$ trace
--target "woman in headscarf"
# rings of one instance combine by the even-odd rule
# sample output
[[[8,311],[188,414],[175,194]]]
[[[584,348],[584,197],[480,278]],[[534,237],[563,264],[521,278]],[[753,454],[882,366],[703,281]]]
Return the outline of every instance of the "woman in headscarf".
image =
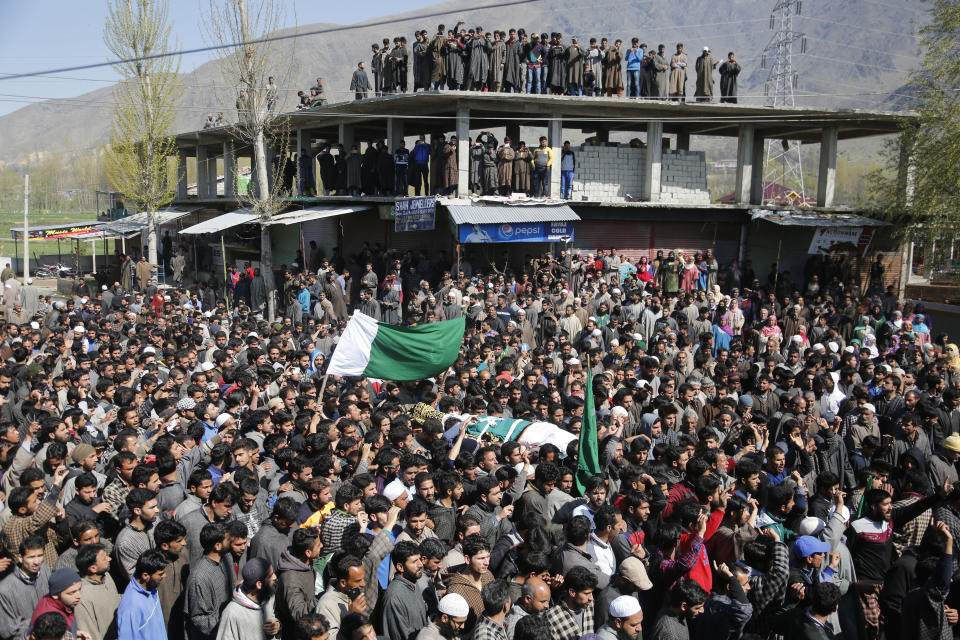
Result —
[[[930,327],[925,322],[926,319],[925,315],[921,313],[917,313],[913,319],[912,331],[916,335],[917,339],[918,345],[923,346],[931,342]]]
[[[740,308],[739,301],[733,297],[729,302],[728,308],[726,314],[728,316],[730,325],[733,329],[735,335],[741,335],[742,333],[745,322],[745,318],[743,312]]]
[[[654,269],[646,256],[642,256],[636,266],[638,278],[646,284],[654,279]]]
[[[687,253],[684,257],[684,261],[682,274],[681,287],[685,292],[690,293],[696,288],[699,275],[699,270],[692,257]]]
[[[777,319],[775,315],[771,315],[767,317],[766,321],[761,330],[761,335],[768,340],[773,337],[780,338],[782,334],[782,331],[777,323]]]
[[[708,283],[710,270],[708,262],[705,259],[703,253],[697,252],[695,256],[695,263],[698,269],[697,288],[702,291],[708,291]]]
[[[879,350],[877,346],[877,339],[875,335],[871,333],[867,333],[869,334],[865,334],[863,347],[869,351],[870,357],[872,359],[879,357]]]

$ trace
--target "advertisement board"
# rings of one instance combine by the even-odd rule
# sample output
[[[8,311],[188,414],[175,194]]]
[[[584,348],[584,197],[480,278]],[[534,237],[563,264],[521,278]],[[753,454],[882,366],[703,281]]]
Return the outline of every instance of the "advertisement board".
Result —
[[[564,222],[543,222],[488,224],[460,225],[458,231],[459,242],[467,244],[486,243],[548,242],[559,242],[572,241],[574,236],[573,221]]]

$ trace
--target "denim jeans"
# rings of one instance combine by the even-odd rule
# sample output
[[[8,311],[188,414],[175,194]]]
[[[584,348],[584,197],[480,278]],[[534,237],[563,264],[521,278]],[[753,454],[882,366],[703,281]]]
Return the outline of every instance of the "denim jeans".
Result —
[[[627,96],[630,97],[640,97],[640,78],[641,70],[628,70],[627,73],[628,77]]]
[[[538,167],[534,169],[533,182],[533,188],[532,193],[534,197],[544,197],[549,195],[549,186],[548,168],[544,167]]]
[[[574,171],[570,170],[563,170],[560,175],[561,179],[561,197],[568,200],[571,199],[572,186],[572,182]]]
[[[540,75],[541,67],[528,66],[527,70],[526,93],[539,93],[540,83]]]

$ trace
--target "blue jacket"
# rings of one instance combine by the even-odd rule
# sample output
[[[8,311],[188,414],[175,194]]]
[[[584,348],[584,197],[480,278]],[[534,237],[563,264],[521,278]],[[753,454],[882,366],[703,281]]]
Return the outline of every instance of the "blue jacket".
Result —
[[[310,303],[311,297],[310,293],[308,289],[304,289],[300,291],[297,297],[298,301],[301,305],[304,314],[310,314]]]
[[[631,49],[627,49],[624,58],[627,65],[627,71],[637,71],[641,70],[641,65],[644,55],[643,51],[639,49],[635,52]]]
[[[426,143],[421,143],[418,141],[410,154],[410,161],[412,164],[427,165],[429,161],[430,153],[430,146]]]
[[[134,579],[129,582],[125,590],[117,610],[118,637],[123,638],[128,638],[140,640],[168,640],[162,610],[157,591],[147,591]]]

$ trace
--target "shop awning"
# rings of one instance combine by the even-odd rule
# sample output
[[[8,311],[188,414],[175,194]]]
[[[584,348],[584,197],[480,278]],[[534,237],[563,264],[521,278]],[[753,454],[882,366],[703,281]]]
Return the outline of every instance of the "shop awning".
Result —
[[[186,228],[180,231],[181,234],[203,234],[220,232],[238,225],[252,223],[258,221],[259,215],[246,209],[233,211]]]
[[[541,205],[519,206],[475,206],[455,204],[447,204],[446,208],[455,224],[459,225],[472,224],[515,224],[549,222],[564,222],[579,221],[580,217],[567,205],[560,205],[546,206]]]
[[[367,210],[370,207],[364,206],[350,206],[346,207],[331,205],[329,206],[316,206],[299,210],[285,212],[272,217],[269,224],[274,225],[280,224],[287,225],[334,217]]]
[[[98,229],[112,234],[116,237],[123,236],[127,237],[140,232],[148,227],[149,217],[148,212],[139,212],[132,215],[98,224]],[[200,211],[202,206],[189,209],[179,209],[167,208],[159,210],[155,213],[155,219],[158,226],[171,223],[182,217]]]
[[[830,213],[814,211],[762,209],[751,209],[749,213],[753,221],[760,220],[783,226],[820,227],[874,227],[887,226],[889,223],[850,213]]]

